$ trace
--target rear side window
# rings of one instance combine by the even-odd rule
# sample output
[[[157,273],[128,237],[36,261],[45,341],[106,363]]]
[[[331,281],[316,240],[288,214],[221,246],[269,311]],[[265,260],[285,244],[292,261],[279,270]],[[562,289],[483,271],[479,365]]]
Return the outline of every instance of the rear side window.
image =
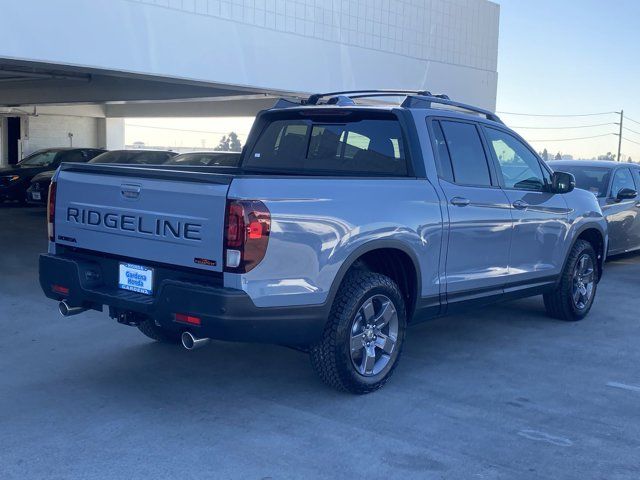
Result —
[[[433,123],[433,133],[434,137],[433,139],[434,149],[436,156],[436,164],[439,177],[450,182],[454,182],[453,172],[450,158],[444,134],[439,122],[435,121]]]
[[[451,121],[442,121],[441,124],[452,166],[454,182],[458,184],[480,186],[491,186],[491,180],[486,155],[478,132],[474,124]]]
[[[87,161],[86,155],[84,151],[74,150],[75,151],[64,152],[61,156],[60,161],[63,162],[74,163],[83,162]]]
[[[128,151],[110,151],[97,156],[92,159],[89,163],[126,163],[129,155]]]
[[[395,118],[353,118],[350,114],[347,118],[333,119],[323,118],[319,116],[312,119],[293,119],[274,120],[266,126],[252,150],[243,162],[243,167],[267,172],[317,174],[337,173],[348,174],[366,174],[400,176],[408,174],[404,143],[400,125]]]
[[[86,157],[89,161],[90,160],[103,153],[105,153],[104,151],[98,150],[89,150],[87,151],[86,152]]]
[[[137,164],[148,164],[157,165],[164,164],[168,159],[172,157],[172,154],[165,152],[158,152],[148,151],[133,155],[132,155],[128,163]]]

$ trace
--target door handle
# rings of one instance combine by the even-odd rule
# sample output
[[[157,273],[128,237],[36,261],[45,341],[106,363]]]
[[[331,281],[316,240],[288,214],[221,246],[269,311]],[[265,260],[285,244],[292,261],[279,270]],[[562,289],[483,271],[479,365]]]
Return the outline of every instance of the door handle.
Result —
[[[451,199],[450,203],[453,205],[462,207],[466,206],[470,204],[470,200],[466,198],[460,197],[455,197]]]
[[[512,206],[517,209],[519,210],[523,210],[527,208],[529,205],[525,201],[521,200],[517,200],[513,202]]]
[[[636,208],[640,208],[640,201],[639,201],[635,203],[635,206]]]

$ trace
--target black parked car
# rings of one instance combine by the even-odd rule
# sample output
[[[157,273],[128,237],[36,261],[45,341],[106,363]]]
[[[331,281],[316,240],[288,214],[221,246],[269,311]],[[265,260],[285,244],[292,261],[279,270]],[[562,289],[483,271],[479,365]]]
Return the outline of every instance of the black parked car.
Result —
[[[33,205],[39,205],[46,206],[48,195],[48,191],[51,180],[56,170],[52,171],[48,171],[37,174],[31,181],[30,185],[26,192],[26,202]]]
[[[128,164],[138,164],[159,165],[163,164],[173,157],[177,155],[177,152],[157,150],[139,150],[115,150],[104,153],[94,158],[90,163]]]
[[[172,165],[211,166],[234,167],[238,166],[240,158],[240,152],[192,152],[178,155],[168,160],[164,165]]]
[[[609,236],[609,243],[608,254],[615,255],[640,249],[640,173],[640,165],[610,161],[588,161],[555,161],[547,162],[552,169],[570,173],[574,175],[577,187],[592,192],[598,200],[608,224]]]
[[[63,162],[86,162],[106,151],[101,149],[71,148],[51,148],[37,151],[25,158],[16,165],[0,168],[0,201],[15,200],[22,202],[26,201],[26,193],[31,181],[33,177],[42,172],[53,171]]]
[[[175,152],[165,151],[135,150],[120,150],[110,151],[100,150],[98,155],[93,158],[89,163],[138,164],[160,164],[177,155]],[[51,180],[55,170],[41,173],[37,175],[32,179],[31,184],[27,191],[27,202],[33,204],[46,205],[48,190]]]

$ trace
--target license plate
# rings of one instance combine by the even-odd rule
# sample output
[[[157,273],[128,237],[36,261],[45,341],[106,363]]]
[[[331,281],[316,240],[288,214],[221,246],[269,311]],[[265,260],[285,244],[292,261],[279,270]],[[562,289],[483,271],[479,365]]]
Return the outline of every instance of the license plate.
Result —
[[[119,263],[119,288],[136,292],[148,295],[152,295],[153,291],[153,269],[142,266],[126,263]]]
[[[39,192],[32,192],[32,195],[31,193],[33,200],[41,201],[41,193]]]

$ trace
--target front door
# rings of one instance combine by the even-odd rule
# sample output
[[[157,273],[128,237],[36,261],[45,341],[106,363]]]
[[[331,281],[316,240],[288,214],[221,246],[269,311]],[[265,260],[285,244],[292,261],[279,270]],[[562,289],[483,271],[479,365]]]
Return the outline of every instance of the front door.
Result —
[[[514,223],[509,260],[509,287],[517,289],[519,284],[528,285],[550,281],[562,271],[564,260],[564,243],[568,229],[568,206],[562,195],[550,193],[547,187],[550,183],[550,175],[547,169],[542,166],[537,156],[520,140],[513,135],[501,129],[489,127],[482,127],[499,173],[501,184],[511,206]]]
[[[638,248],[638,232],[640,220],[639,216],[640,210],[638,207],[638,198],[618,200],[617,196],[619,191],[625,188],[637,190],[629,167],[621,167],[614,171],[609,194],[602,209],[607,220],[609,233],[609,252],[612,254],[623,253]]]
[[[511,238],[512,219],[507,198],[496,182],[495,173],[488,160],[477,126],[463,121],[433,120],[432,127],[441,187],[446,198],[449,218],[448,245],[445,264],[447,303],[481,298],[502,293],[508,270],[508,255]]]

